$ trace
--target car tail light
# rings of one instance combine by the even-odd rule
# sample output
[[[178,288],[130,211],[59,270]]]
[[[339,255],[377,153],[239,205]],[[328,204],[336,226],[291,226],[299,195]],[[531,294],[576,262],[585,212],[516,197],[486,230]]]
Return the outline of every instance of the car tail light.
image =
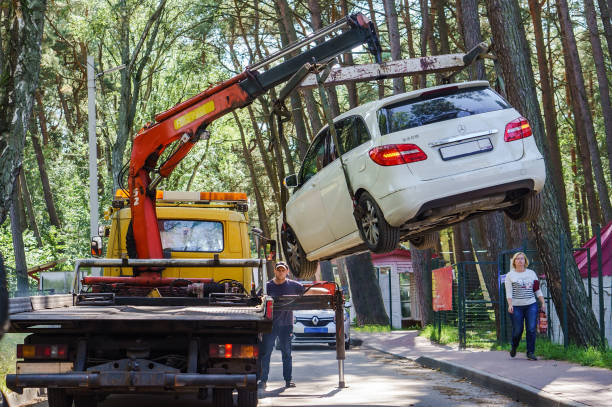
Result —
[[[242,344],[209,344],[209,357],[214,358],[258,358],[258,345]]]
[[[512,121],[507,124],[505,130],[504,137],[504,141],[508,142],[528,137],[532,135],[532,131],[528,121],[524,117],[520,117]]]
[[[19,344],[17,347],[17,357],[23,359],[67,359],[68,355],[68,345],[45,345],[41,344],[31,345],[23,345]]]
[[[391,166],[411,163],[414,162],[426,160],[427,156],[417,145],[411,144],[391,144],[374,148],[369,151],[370,158],[376,163],[382,166]]]

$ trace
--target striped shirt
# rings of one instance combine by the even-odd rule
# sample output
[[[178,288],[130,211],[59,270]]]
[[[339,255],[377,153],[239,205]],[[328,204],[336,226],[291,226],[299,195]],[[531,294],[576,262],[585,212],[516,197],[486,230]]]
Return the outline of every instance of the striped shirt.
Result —
[[[527,269],[523,272],[518,272],[513,269],[508,273],[506,274],[505,279],[506,297],[512,300],[512,306],[521,306],[530,305],[536,302],[536,297],[544,296],[539,288],[534,294],[534,282],[538,280],[536,273],[532,269]]]

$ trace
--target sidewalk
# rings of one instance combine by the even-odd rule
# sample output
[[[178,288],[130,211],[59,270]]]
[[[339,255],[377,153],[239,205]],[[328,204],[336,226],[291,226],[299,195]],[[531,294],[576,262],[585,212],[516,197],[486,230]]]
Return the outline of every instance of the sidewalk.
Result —
[[[394,331],[385,333],[352,333],[352,338],[363,341],[363,346],[398,356],[414,360],[424,366],[469,379],[471,381],[531,405],[544,406],[612,406],[612,371],[602,368],[586,367],[561,361],[548,360],[528,361],[523,353],[511,359],[508,352],[476,349],[460,350],[456,347],[433,344],[428,339],[418,336],[418,331]]]

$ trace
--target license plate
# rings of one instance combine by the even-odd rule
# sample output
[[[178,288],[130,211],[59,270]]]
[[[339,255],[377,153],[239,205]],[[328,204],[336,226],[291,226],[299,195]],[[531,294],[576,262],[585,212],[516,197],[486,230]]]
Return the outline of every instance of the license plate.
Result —
[[[327,327],[305,327],[304,330],[305,333],[327,333]]]
[[[489,138],[484,138],[482,139],[469,141],[450,146],[440,148],[439,151],[442,159],[447,160],[454,159],[470,155],[475,154],[491,151],[493,148],[492,144]]]

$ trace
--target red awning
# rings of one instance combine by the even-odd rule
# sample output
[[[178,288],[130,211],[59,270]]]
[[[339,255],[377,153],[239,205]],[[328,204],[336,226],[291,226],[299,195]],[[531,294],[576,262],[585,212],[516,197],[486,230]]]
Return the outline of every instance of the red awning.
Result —
[[[608,276],[612,275],[612,221],[601,230],[602,266],[602,273],[604,276]],[[583,245],[583,248],[590,248],[591,266],[591,276],[596,278],[598,274],[597,263],[597,244],[596,239],[594,236]],[[574,256],[582,278],[588,278],[588,273],[587,250],[574,252]]]

